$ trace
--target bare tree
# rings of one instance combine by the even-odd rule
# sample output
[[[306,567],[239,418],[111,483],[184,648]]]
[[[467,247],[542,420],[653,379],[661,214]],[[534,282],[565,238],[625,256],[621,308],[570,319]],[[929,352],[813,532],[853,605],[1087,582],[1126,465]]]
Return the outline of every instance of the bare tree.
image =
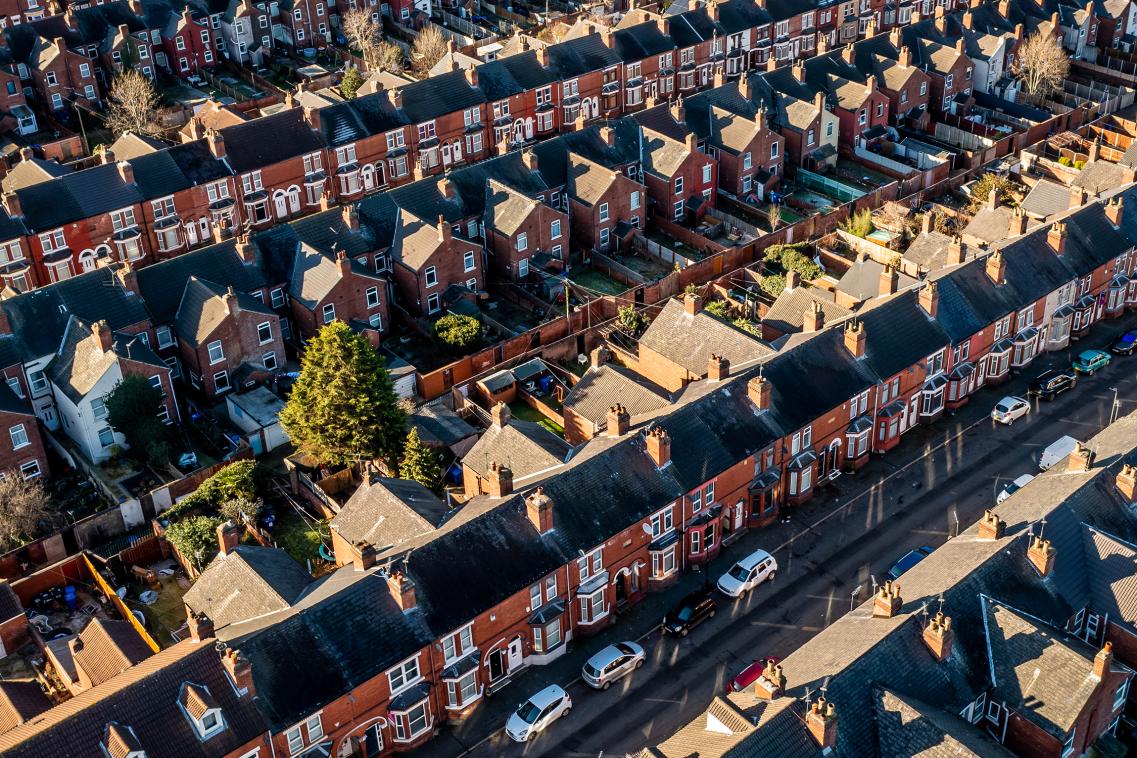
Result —
[[[117,137],[129,131],[144,136],[159,137],[164,133],[158,115],[159,96],[150,79],[137,71],[128,69],[114,80],[108,99],[105,124]]]
[[[47,494],[40,479],[25,480],[18,473],[13,471],[0,480],[0,548],[7,550],[17,547],[36,534],[42,521],[50,520]]]
[[[402,71],[404,59],[403,50],[398,45],[388,42],[380,42],[376,49],[375,65],[377,69],[384,70],[397,73]]]
[[[447,42],[440,29],[433,24],[429,24],[418,34],[412,49],[412,65],[417,75],[421,77],[426,75],[430,70],[448,51]]]
[[[379,27],[368,10],[364,8],[357,8],[349,11],[341,17],[342,30],[350,45],[361,53],[364,63],[364,67],[369,70],[373,67],[376,60],[377,47],[380,43]]]
[[[1066,52],[1053,36],[1040,31],[1026,38],[1019,50],[1012,72],[1020,81],[1026,93],[1035,98],[1043,98],[1061,86],[1069,71],[1069,60]]]

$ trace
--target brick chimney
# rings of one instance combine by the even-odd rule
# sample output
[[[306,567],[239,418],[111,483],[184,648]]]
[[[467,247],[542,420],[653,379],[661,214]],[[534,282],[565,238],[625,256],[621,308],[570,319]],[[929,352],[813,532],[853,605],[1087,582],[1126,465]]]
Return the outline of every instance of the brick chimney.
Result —
[[[1005,19],[1009,17],[1010,9],[1010,4],[1009,0],[999,0],[997,7],[998,13],[1001,17]]]
[[[137,280],[137,273],[129,261],[125,261],[114,273],[116,279],[121,287],[127,292],[137,296],[141,296],[141,292]],[[1,329],[0,333],[4,333]]]
[[[878,589],[874,599],[874,603],[872,613],[873,617],[882,618],[890,618],[896,615],[901,609],[903,603],[900,593],[900,586],[887,579]]]
[[[985,204],[988,209],[995,209],[999,207],[998,190],[993,188],[989,193]]]
[[[1027,558],[1042,577],[1048,576],[1052,570],[1056,553],[1050,541],[1039,536],[1032,536],[1027,552]]]
[[[929,280],[919,291],[918,301],[921,308],[932,318],[937,317],[939,295],[937,283]]]
[[[524,150],[521,154],[522,164],[531,171],[538,171],[538,159],[535,153],[531,150]]]
[[[344,225],[351,231],[358,231],[360,227],[359,214],[357,206],[353,204],[349,204],[342,207],[341,212]]]
[[[607,436],[612,437],[620,437],[628,433],[630,426],[630,415],[627,409],[619,403],[610,407],[606,415]]]
[[[1074,209],[1082,207],[1088,200],[1089,195],[1085,188],[1079,187],[1071,187],[1069,195],[1069,208]]]
[[[554,503],[544,492],[543,487],[538,486],[532,493],[525,498],[526,511],[529,519],[540,535],[544,535],[555,528],[554,514]]]
[[[767,659],[764,666],[762,675],[756,680],[754,693],[757,698],[764,700],[775,700],[783,693],[786,682],[781,666],[772,659]]]
[[[670,36],[670,18],[661,14],[656,19],[656,23],[660,33],[665,36]]]
[[[1123,198],[1120,196],[1116,196],[1105,204],[1104,209],[1105,215],[1114,226],[1120,226],[1123,216]]]
[[[616,142],[616,137],[615,130],[613,127],[605,125],[600,127],[599,134],[603,142],[610,148],[615,146]]]
[[[509,496],[513,491],[513,474],[511,469],[492,461],[489,464],[486,475],[488,493],[491,497],[498,498]]]
[[[813,739],[817,742],[823,753],[829,753],[835,749],[837,737],[837,717],[834,705],[826,700],[823,696],[819,696],[817,700],[813,702],[805,718],[806,727]]]
[[[725,357],[712,353],[708,360],[708,372],[707,376],[710,381],[721,381],[729,377],[729,360]]]
[[[1010,236],[1014,237],[1023,235],[1027,232],[1028,219],[1024,211],[1020,208],[1015,208],[1012,212],[1010,218],[1008,231]]]
[[[810,333],[820,331],[824,322],[824,315],[820,303],[815,300],[805,309],[803,316],[803,332]]]
[[[1072,472],[1084,472],[1089,470],[1093,463],[1095,455],[1088,447],[1078,443],[1074,451],[1071,452],[1068,458],[1067,471]]]
[[[827,111],[827,99],[824,92],[818,91],[820,92],[815,93],[814,102],[814,107],[819,111]]]
[[[702,310],[703,302],[702,298],[696,294],[690,293],[684,295],[684,302],[685,312],[689,315],[693,316],[697,314]]]
[[[860,358],[864,356],[866,347],[866,331],[864,325],[858,322],[851,321],[846,323],[844,330],[844,345],[855,358]]]
[[[255,250],[247,235],[242,235],[235,241],[235,249],[243,262],[251,264],[256,263],[255,254]]]
[[[1005,284],[1005,278],[1006,268],[1005,261],[1000,251],[996,250],[988,258],[986,262],[986,275],[997,285]]]
[[[955,265],[962,264],[965,259],[965,252],[961,237],[955,236],[948,244],[946,251],[946,265]]]
[[[763,376],[760,375],[749,380],[747,386],[747,390],[748,396],[752,403],[760,410],[768,410],[772,404],[772,383]]]
[[[99,161],[101,165],[105,165],[115,163],[115,155],[113,150],[110,146],[104,145],[99,146]],[[33,155],[32,151],[28,148],[28,157],[24,156],[23,151],[21,151],[21,157],[25,160],[30,159]]]
[[[1137,502],[1137,468],[1127,463],[1125,463],[1115,477],[1115,485],[1118,491],[1127,503],[1131,503]]]
[[[229,285],[226,293],[224,296],[224,300],[226,304],[228,313],[232,316],[237,317],[239,308],[237,294],[233,285]]]
[[[841,55],[842,58],[845,63],[851,65],[854,63],[855,55],[855,51],[854,47],[851,43],[846,45],[842,48]]]
[[[687,132],[685,139],[685,145],[689,153],[695,153],[698,149],[698,136],[693,132]]]
[[[1067,236],[1066,224],[1062,222],[1056,222],[1051,225],[1047,235],[1047,242],[1057,255],[1062,256],[1065,251]]]
[[[750,75],[746,74],[739,79],[739,90],[740,96],[747,101],[752,101],[753,90]]]
[[[440,214],[438,217],[438,223],[437,227],[438,231],[438,241],[443,244],[446,244],[450,242],[452,238],[452,230],[450,224],[446,222],[444,216]]]
[[[113,346],[113,333],[106,320],[100,320],[91,325],[91,329],[100,346],[101,350],[105,353],[110,351]]]
[[[397,89],[390,91],[390,95],[392,106],[395,110],[400,110],[403,108],[404,100],[404,95],[401,89]]]
[[[921,233],[926,235],[933,231],[935,224],[935,211],[929,211],[924,213],[921,220]]]
[[[547,45],[543,45],[536,50],[536,55],[538,63],[542,68],[547,68],[550,63],[549,51]]]
[[[478,88],[478,72],[476,68],[472,67],[465,69],[464,73],[465,77],[470,87]]]
[[[799,83],[805,83],[805,76],[804,65],[800,60],[793,63],[791,70],[794,79]]]
[[[994,540],[1003,539],[1005,532],[1006,522],[1002,519],[993,511],[989,509],[984,511],[984,515],[979,522],[978,538],[982,540]]]
[[[787,291],[791,291],[797,288],[800,284],[800,273],[795,270],[786,271],[785,278],[786,282],[785,289]]]
[[[447,177],[443,177],[437,180],[437,185],[439,193],[449,200],[455,198],[455,191],[453,182]]]
[[[19,198],[16,192],[4,192],[2,196],[2,201],[4,209],[9,216],[13,218],[17,218],[23,216]]]
[[[651,429],[646,436],[646,447],[649,455],[658,469],[666,467],[671,462],[671,444],[669,434],[659,426]]]
[[[511,420],[511,411],[508,405],[502,402],[497,402],[491,410],[491,417],[493,426],[497,428],[503,428],[509,424]]]
[[[210,129],[206,133],[206,141],[211,154],[217,159],[224,158],[226,154],[224,139],[223,135],[218,131]]]
[[[898,281],[898,273],[890,266],[885,264],[879,276],[879,295],[889,295],[893,294],[897,291]]]
[[[365,571],[373,567],[376,563],[378,551],[372,544],[366,541],[358,541],[352,548],[352,557],[355,570],[360,571]]]
[[[1112,642],[1106,641],[1101,649],[1095,656],[1093,663],[1093,675],[1100,680],[1110,671],[1113,658],[1112,647]]]
[[[214,633],[214,623],[205,613],[199,614],[189,611],[187,614],[187,624],[191,639],[195,642],[201,642],[213,637]]]
[[[388,588],[396,603],[404,613],[408,613],[416,608],[417,604],[415,585],[414,581],[400,571],[396,571],[387,577]]]
[[[240,695],[252,698],[256,696],[256,688],[251,665],[246,656],[234,648],[228,646],[221,655],[221,662],[234,686]]]
[[[974,28],[974,18],[972,13],[969,9],[968,11],[964,12],[962,19],[962,24],[964,29],[971,30]]]
[[[244,527],[236,524],[232,521],[227,521],[216,526],[216,532],[220,553],[226,556],[234,551],[238,546],[244,531]]]
[[[923,639],[937,662],[942,662],[950,656],[952,651],[953,633],[951,627],[952,619],[941,612],[937,612],[936,616],[932,618],[923,631]]]

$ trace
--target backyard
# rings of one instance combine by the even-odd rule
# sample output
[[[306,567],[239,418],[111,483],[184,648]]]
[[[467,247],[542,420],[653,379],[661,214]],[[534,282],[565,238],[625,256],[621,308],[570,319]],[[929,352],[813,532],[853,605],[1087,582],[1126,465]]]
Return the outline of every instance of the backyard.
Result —
[[[509,406],[513,418],[540,424],[555,434],[564,437],[564,428],[521,400],[517,400]],[[560,410],[560,403],[551,397],[541,399],[555,409]]]
[[[569,279],[588,291],[592,294],[611,295],[622,295],[629,287],[594,269],[579,268],[569,273]]]

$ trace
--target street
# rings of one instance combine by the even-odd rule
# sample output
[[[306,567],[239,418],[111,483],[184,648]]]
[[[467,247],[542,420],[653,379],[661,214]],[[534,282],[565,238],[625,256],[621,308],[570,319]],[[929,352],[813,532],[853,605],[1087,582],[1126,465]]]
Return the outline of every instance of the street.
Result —
[[[663,740],[703,711],[713,694],[724,692],[724,683],[756,658],[787,656],[804,641],[871,595],[874,579],[882,581],[889,566],[915,546],[938,546],[993,505],[999,490],[1022,473],[1036,473],[1039,451],[1065,433],[1086,440],[1116,416],[1137,410],[1137,358],[1114,356],[1113,364],[1094,376],[1082,376],[1076,389],[1051,402],[1032,401],[1032,412],[1009,428],[990,421],[990,409],[1004,394],[1026,395],[1026,383],[1049,366],[1069,365],[1071,352],[1108,345],[1116,334],[1137,322],[1132,316],[1096,327],[1092,335],[1066,352],[1042,354],[1022,375],[1001,386],[978,391],[967,405],[930,426],[912,429],[887,457],[876,458],[858,474],[841,476],[779,525],[747,534],[726,549],[705,574],[687,574],[676,588],[648,597],[597,638],[575,641],[572,650],[553,664],[527,672],[461,725],[446,728],[419,752],[440,755],[525,756],[622,755]],[[772,551],[780,565],[776,580],[735,601],[719,595],[718,614],[683,639],[660,638],[657,625],[667,607],[705,581],[714,582],[736,559],[759,547]],[[566,686],[575,703],[572,712],[525,745],[512,744],[500,730],[510,712],[529,695],[553,681]],[[579,667],[591,653],[613,641],[638,638],[648,653],[648,664],[605,692],[592,691],[579,680]]]

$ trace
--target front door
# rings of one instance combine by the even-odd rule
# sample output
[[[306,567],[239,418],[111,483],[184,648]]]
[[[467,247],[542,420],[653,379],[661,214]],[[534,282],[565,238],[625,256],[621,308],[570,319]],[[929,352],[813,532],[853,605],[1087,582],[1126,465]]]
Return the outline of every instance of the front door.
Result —
[[[741,528],[743,523],[744,509],[744,501],[741,497],[735,506],[732,516],[733,520],[732,530],[737,530]]]
[[[276,215],[278,219],[283,219],[287,217],[288,213],[288,208],[286,195],[282,192],[278,192],[274,197],[274,200]]]
[[[508,672],[507,666],[508,664],[505,651],[499,649],[492,652],[488,657],[488,661],[489,677],[491,682],[498,680]]]
[[[508,665],[510,673],[522,667],[523,662],[522,643],[520,637],[510,641],[508,648]]]
[[[623,605],[627,600],[627,594],[624,577],[617,577],[615,584],[615,599],[617,606]]]

